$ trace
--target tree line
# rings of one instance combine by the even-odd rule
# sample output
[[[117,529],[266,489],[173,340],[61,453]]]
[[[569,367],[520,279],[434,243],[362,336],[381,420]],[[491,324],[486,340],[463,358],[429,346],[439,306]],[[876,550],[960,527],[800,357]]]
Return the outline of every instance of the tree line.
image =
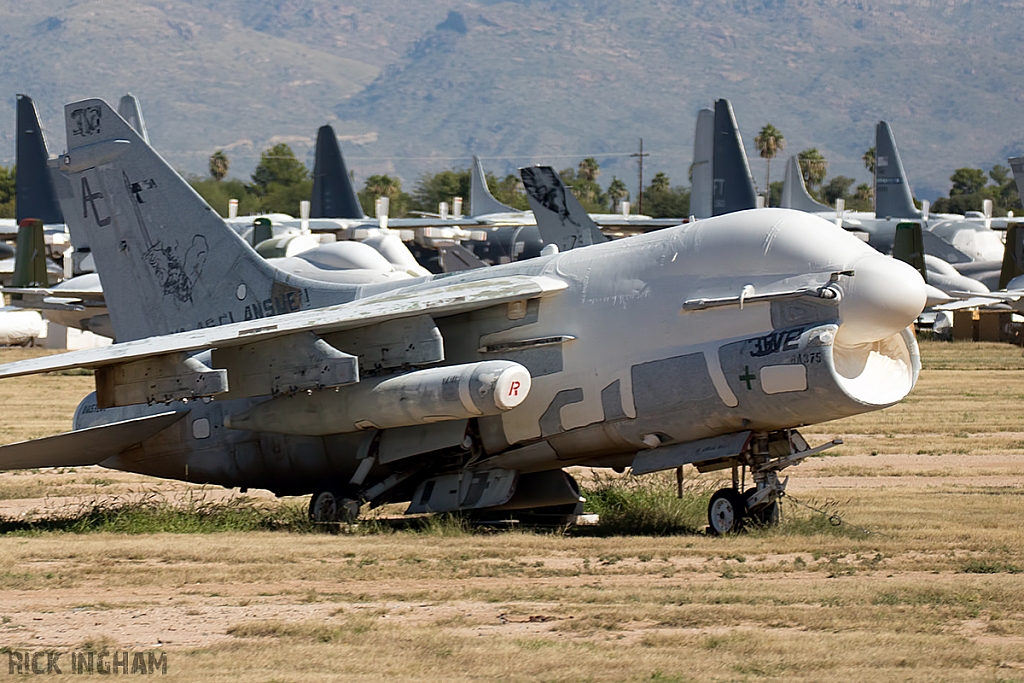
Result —
[[[239,200],[239,214],[274,213],[297,214],[300,200],[309,200],[312,192],[312,173],[287,144],[278,144],[264,150],[248,182],[229,177],[230,160],[224,150],[218,150],[209,158],[208,175],[191,175],[187,178],[192,187],[220,214],[226,216],[229,198]],[[357,193],[365,214],[373,216],[375,199],[388,196],[391,216],[403,217],[415,212],[435,213],[441,201],[450,203],[455,196],[469,198],[470,170],[466,168],[422,174],[410,191],[404,190],[401,178],[386,174],[370,175]],[[1021,211],[1021,199],[1009,168],[997,164],[988,173],[978,168],[965,167],[956,169],[950,178],[951,186],[948,196],[937,199],[932,205],[932,212],[961,214],[982,209],[984,199],[992,199],[995,216]],[[816,147],[800,151],[797,156],[804,181],[811,196],[833,207],[841,197],[849,210],[873,211],[873,186],[842,175],[827,177],[828,162]],[[585,209],[592,213],[617,212],[621,202],[630,201],[635,211],[637,203],[623,180],[613,176],[606,188],[597,181],[602,172],[595,158],[589,157],[558,172]],[[666,174],[658,171],[643,189],[643,212],[653,217],[686,217],[690,215],[690,187],[673,184]],[[783,134],[773,124],[765,124],[753,141],[760,156],[766,160],[765,187],[769,188],[769,206],[779,206],[783,183],[771,180],[771,161],[787,148]],[[489,189],[498,201],[521,211],[530,208],[519,176],[513,173],[500,178],[488,172],[486,176]],[[15,167],[0,167],[0,218],[15,217]],[[875,151],[873,146],[862,157],[866,170],[874,175]]]

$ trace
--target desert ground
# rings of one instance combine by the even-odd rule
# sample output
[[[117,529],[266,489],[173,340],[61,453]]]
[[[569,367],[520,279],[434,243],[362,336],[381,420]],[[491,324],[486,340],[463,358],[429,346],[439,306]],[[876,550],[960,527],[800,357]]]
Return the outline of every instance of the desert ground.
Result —
[[[1024,357],[1019,347],[991,344],[922,342],[924,369],[912,396],[888,410],[800,430],[814,446],[839,435],[846,443],[792,470],[782,525],[724,538],[706,537],[699,519],[715,478],[686,470],[691,522],[662,535],[642,515],[632,518],[634,534],[606,526],[553,530],[471,528],[453,519],[437,519],[409,527],[372,519],[351,528],[316,528],[302,521],[304,501],[168,482],[92,467],[0,473],[0,677],[33,652],[63,653],[48,678],[71,677],[71,653],[166,653],[166,680],[197,681],[740,681],[1024,681],[1024,429]],[[67,430],[76,403],[93,387],[88,374],[55,374],[0,382],[0,430],[5,444]],[[659,492],[671,508],[674,475],[621,483],[621,491],[648,507]],[[605,474],[577,472],[591,489],[608,483]],[[3,350],[0,363],[42,352]]]

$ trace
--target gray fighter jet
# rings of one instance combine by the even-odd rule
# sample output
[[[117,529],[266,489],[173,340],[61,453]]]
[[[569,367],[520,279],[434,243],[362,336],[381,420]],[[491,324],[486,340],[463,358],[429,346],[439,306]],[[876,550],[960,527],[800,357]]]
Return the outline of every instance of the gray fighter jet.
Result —
[[[1,365],[0,378],[83,366],[96,369],[96,392],[81,402],[72,432],[0,448],[0,468],[96,464],[166,478],[311,496],[311,516],[321,520],[352,517],[362,503],[409,502],[408,512],[465,511],[494,516],[508,510],[565,515],[577,510],[580,492],[563,468],[582,464],[647,472],[693,463],[702,471],[732,469],[735,485],[715,493],[708,511],[711,531],[734,532],[749,518],[772,522],[785,485],[778,473],[832,444],[812,449],[795,428],[881,408],[901,400],[915,384],[921,364],[911,324],[925,304],[925,287],[918,273],[814,215],[779,209],[743,211],[626,239],[596,244],[516,263],[400,282],[348,285],[312,281],[284,272],[259,258],[126,123],[100,99],[66,106],[68,150],[59,160],[58,194],[65,208],[85,214],[117,337],[123,344]],[[748,470],[753,487],[743,492],[739,472]],[[557,213],[564,211],[553,191],[544,193]],[[538,186],[558,176],[540,171]]]

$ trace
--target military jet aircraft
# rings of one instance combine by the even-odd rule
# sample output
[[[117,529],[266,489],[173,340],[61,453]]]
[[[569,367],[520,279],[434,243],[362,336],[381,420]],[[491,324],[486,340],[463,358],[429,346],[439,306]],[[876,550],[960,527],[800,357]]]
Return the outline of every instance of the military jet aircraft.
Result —
[[[563,468],[578,464],[649,472],[692,463],[702,470],[750,471],[753,488],[740,491],[744,476],[712,496],[709,524],[714,533],[734,532],[749,518],[772,520],[785,485],[778,473],[830,445],[811,448],[795,428],[886,407],[902,399],[916,383],[921,364],[911,324],[925,304],[925,286],[917,272],[818,217],[780,209],[746,211],[510,264],[400,282],[348,285],[312,281],[279,270],[260,258],[104,101],[92,99],[66,105],[68,151],[59,158],[58,195],[66,208],[85,213],[98,267],[104,275],[111,318],[121,344],[1,365],[0,378],[75,367],[95,368],[97,390],[78,406],[72,432],[0,448],[0,468],[96,464],[166,478],[311,496],[311,515],[318,520],[352,517],[361,503],[409,502],[408,512],[533,510],[567,515],[578,508],[579,490]],[[558,174],[538,172],[536,186]]]

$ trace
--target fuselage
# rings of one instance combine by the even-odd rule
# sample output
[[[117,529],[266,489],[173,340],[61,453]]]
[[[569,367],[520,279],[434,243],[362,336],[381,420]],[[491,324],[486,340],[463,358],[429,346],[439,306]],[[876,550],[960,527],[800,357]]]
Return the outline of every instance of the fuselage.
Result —
[[[532,260],[407,282],[409,292],[460,282],[484,280],[501,275],[541,275],[565,281],[568,287],[556,295],[434,319],[444,338],[445,365],[500,359],[518,362],[530,371],[533,385],[525,402],[501,416],[479,418],[477,428],[485,452],[475,465],[531,471],[560,468],[570,464],[627,465],[640,449],[751,429],[770,431],[830,420],[889,406],[911,391],[920,367],[911,324],[924,306],[924,283],[913,268],[885,256],[828,222],[803,212],[770,209],[747,211]],[[370,436],[366,431],[323,437],[227,429],[222,420],[268,398],[175,403],[172,409],[190,412],[181,421],[138,447],[101,464],[110,467],[189,481],[271,489],[279,493],[304,493],[326,480],[348,478],[357,466],[356,454]],[[75,429],[168,409],[163,406],[98,410],[86,399],[76,416]],[[691,302],[739,296],[742,292],[752,297],[779,294],[777,298],[703,307]],[[395,283],[364,288],[364,295],[397,288]],[[301,409],[302,396],[297,396],[281,410]]]

